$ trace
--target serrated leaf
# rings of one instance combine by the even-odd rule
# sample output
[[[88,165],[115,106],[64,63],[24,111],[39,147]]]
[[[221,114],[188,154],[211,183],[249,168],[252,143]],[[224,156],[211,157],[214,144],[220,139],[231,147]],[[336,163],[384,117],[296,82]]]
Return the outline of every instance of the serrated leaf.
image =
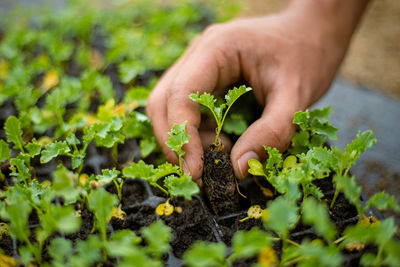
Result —
[[[173,151],[177,153],[179,157],[181,157],[185,155],[185,151],[182,150],[183,145],[189,142],[190,138],[190,137],[187,133],[185,128],[187,123],[187,121],[182,122],[184,123],[178,124],[174,124],[173,128],[168,133],[170,137],[166,143],[167,146]]]
[[[309,121],[310,117],[309,112],[308,110],[304,111],[299,111],[294,114],[294,116],[293,123],[298,125],[299,126],[301,130],[306,131],[309,126]]]
[[[150,164],[147,164],[143,161],[141,160],[137,163],[133,163],[129,166],[124,168],[122,172],[124,177],[131,178],[139,178],[147,181],[150,183],[156,183],[159,178],[162,178],[160,177],[156,177],[155,174],[154,166]]]
[[[186,174],[181,175],[183,176],[178,177],[171,175],[165,178],[164,182],[164,186],[167,188],[169,193],[173,196],[183,196],[186,200],[190,200],[192,199],[192,195],[196,194],[199,192],[199,188],[197,184],[193,182],[190,176]]]
[[[8,117],[4,125],[4,129],[6,133],[7,137],[7,141],[10,142],[14,143],[14,148],[23,151],[24,141],[23,143],[22,137],[23,131],[22,133],[21,123],[17,117],[13,116],[9,116],[11,117]]]
[[[238,98],[247,92],[251,91],[253,89],[249,87],[247,87],[244,85],[243,85],[238,88],[236,87],[232,88],[234,89],[229,90],[225,97],[227,108],[230,109],[230,108]]]
[[[215,243],[200,241],[198,241],[193,245],[183,254],[183,259],[186,266],[193,267],[198,267],[219,266],[223,266],[225,261],[226,249],[226,245],[223,243]]]
[[[268,171],[273,171],[274,175],[278,173],[280,168],[282,168],[283,162],[282,158],[282,154],[276,148],[268,147],[264,147],[267,151],[268,155],[268,159],[266,163],[265,169]]]
[[[231,255],[229,259],[230,262],[234,262],[237,259],[245,259],[256,255],[264,248],[271,244],[271,236],[266,232],[255,227],[248,231],[239,231],[234,234],[232,241],[232,246],[233,250]]]
[[[381,192],[374,194],[367,202],[366,209],[373,207],[377,208],[379,210],[392,210],[396,211],[400,210],[400,207],[397,201],[394,197],[394,196],[386,194],[385,192]]]
[[[113,168],[112,170],[110,169],[103,169],[102,171],[102,175],[97,175],[96,178],[102,185],[108,184],[109,183],[116,179],[118,179],[117,178],[121,172]]]
[[[360,195],[362,190],[360,186],[357,185],[354,175],[353,177],[335,175],[333,179],[333,181],[338,189],[343,191],[343,192],[345,196],[349,201],[349,202],[357,207],[360,207],[359,200]]]
[[[0,163],[2,163],[10,159],[11,155],[11,149],[10,151],[9,146],[2,138],[0,141]]]
[[[312,133],[314,133],[327,136],[330,140],[336,141],[337,139],[337,135],[336,133],[338,129],[330,124],[328,121],[322,122],[317,119],[313,119],[311,125],[311,129]]]
[[[315,118],[319,120],[321,120],[328,119],[331,113],[332,109],[330,106],[325,107],[320,109],[314,109],[310,111],[309,110],[310,119],[313,120]]]
[[[33,140],[32,143],[29,143],[25,146],[27,150],[29,155],[33,158],[35,156],[39,155],[41,151],[41,145],[36,142],[36,140]]]
[[[359,158],[362,153],[366,150],[370,148],[376,141],[373,134],[372,130],[368,130],[363,132],[358,132],[356,139],[355,139],[345,148],[345,152],[351,155],[354,161]]]
[[[42,151],[40,159],[41,163],[46,163],[53,159],[54,158],[60,155],[63,155],[70,152],[70,149],[68,145],[65,141],[57,141],[55,142],[45,146],[45,149]]]
[[[171,164],[167,162],[157,167],[154,172],[157,180],[168,175],[173,174],[178,174],[179,172],[179,167]]]
[[[303,203],[303,222],[313,226],[315,230],[318,234],[323,236],[327,241],[332,242],[336,235],[336,231],[335,227],[330,220],[328,212],[326,205],[322,202],[318,202],[312,198],[307,198]]]
[[[26,163],[24,159],[21,158],[23,157],[18,157],[10,160],[10,165],[14,167],[12,172],[10,175],[16,177],[18,182],[22,182],[22,181],[26,182],[27,180],[31,178],[31,174],[29,169],[26,165]],[[15,166],[17,171],[16,173],[15,171]]]
[[[158,259],[160,259],[164,254],[168,252],[171,248],[169,244],[172,238],[172,232],[170,228],[164,224],[162,220],[157,220],[156,222],[147,227],[141,229],[141,232],[145,240],[146,240],[147,248],[151,255]]]
[[[200,96],[198,91],[196,94],[193,94],[189,95],[189,98],[193,101],[197,102],[202,105],[208,108],[209,108],[212,113],[215,113],[215,104],[216,100],[213,95],[209,94],[210,93],[205,93],[201,95]],[[220,115],[219,117],[215,117],[216,121],[220,121],[222,119]]]

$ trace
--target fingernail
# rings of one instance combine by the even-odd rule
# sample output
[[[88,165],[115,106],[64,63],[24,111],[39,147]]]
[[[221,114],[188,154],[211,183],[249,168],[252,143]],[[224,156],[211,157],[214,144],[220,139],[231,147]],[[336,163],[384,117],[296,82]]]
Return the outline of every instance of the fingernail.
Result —
[[[260,160],[259,156],[254,152],[253,151],[249,151],[249,152],[244,153],[240,158],[237,163],[239,169],[238,178],[244,178],[247,174],[248,165],[248,161],[251,159],[255,159]]]
[[[183,172],[189,175],[190,177],[191,175],[191,173],[189,168],[185,160],[182,158],[182,166]]]

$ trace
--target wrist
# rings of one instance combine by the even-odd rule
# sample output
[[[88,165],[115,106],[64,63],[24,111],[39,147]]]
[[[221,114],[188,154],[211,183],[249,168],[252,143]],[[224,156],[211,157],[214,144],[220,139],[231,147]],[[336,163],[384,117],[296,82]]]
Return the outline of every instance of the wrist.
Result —
[[[339,0],[293,0],[283,13],[290,20],[295,21],[295,27],[298,27],[299,32],[308,33],[308,38],[316,38],[310,41],[320,42],[322,38],[328,40],[334,45],[341,47],[347,47],[352,35],[355,30],[364,10],[367,6],[368,0],[351,0],[347,1]]]

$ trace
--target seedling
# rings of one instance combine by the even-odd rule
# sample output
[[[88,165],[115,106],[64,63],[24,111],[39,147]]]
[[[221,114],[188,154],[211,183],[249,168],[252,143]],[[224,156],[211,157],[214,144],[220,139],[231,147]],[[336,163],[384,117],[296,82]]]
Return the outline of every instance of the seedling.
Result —
[[[199,92],[189,95],[190,99],[203,105],[209,109],[215,120],[217,124],[216,135],[214,143],[216,146],[220,146],[221,142],[219,137],[229,110],[237,99],[244,94],[252,90],[252,88],[243,85],[238,88],[236,86],[225,95],[225,103],[220,104],[216,104],[216,100],[212,94],[206,93],[200,95]]]
[[[167,146],[177,153],[179,161],[179,166],[174,166],[169,163],[162,164],[155,169],[153,165],[144,163],[142,160],[137,163],[133,163],[129,166],[123,169],[123,175],[128,178],[140,178],[147,181],[151,185],[163,191],[168,197],[167,202],[161,204],[157,207],[156,212],[163,215],[171,215],[174,209],[169,200],[174,197],[183,196],[186,200],[191,200],[192,195],[198,193],[199,191],[197,184],[192,181],[191,177],[183,172],[182,165],[182,158],[185,154],[182,148],[185,143],[189,142],[190,137],[186,132],[185,127],[187,122],[186,121],[179,125],[175,124],[169,133],[170,137],[168,141],[166,142]],[[161,178],[165,177],[164,182],[164,188],[156,182]]]

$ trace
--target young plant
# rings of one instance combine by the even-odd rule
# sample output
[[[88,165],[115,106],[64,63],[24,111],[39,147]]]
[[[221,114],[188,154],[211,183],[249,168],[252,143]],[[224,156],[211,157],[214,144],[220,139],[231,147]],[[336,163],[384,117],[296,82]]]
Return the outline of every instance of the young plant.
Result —
[[[183,172],[182,165],[182,158],[186,152],[182,149],[183,145],[189,142],[190,137],[186,132],[185,128],[187,121],[186,121],[181,124],[175,124],[169,133],[170,137],[166,143],[169,148],[177,153],[179,162],[179,166],[174,166],[169,163],[165,163],[155,168],[153,165],[144,163],[142,160],[137,163],[133,163],[129,166],[123,169],[123,175],[128,178],[140,178],[146,180],[151,185],[161,190],[168,196],[168,200],[166,202],[159,205],[156,210],[161,215],[168,215],[172,214],[173,208],[169,201],[173,197],[183,196],[186,200],[191,200],[191,196],[199,192],[197,184],[192,181],[191,177]],[[160,186],[157,181],[165,176],[164,183],[164,187]]]
[[[243,85],[238,88],[236,86],[225,95],[225,101],[227,102],[218,105],[214,96],[208,93],[200,95],[198,91],[196,94],[192,94],[188,97],[192,100],[199,103],[204,106],[208,108],[212,114],[217,124],[216,133],[214,144],[220,146],[221,144],[219,137],[224,124],[225,120],[230,109],[236,100],[241,96],[247,92],[252,90],[252,88]]]

